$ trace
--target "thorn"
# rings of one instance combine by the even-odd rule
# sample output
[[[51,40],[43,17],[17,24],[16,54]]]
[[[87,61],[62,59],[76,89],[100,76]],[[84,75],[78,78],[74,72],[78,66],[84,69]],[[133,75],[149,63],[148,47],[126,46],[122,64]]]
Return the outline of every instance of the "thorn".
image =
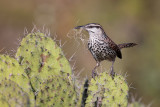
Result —
[[[72,73],[76,68],[75,67],[76,61],[75,61],[71,69],[72,69]]]
[[[1,53],[4,49],[3,47],[0,51]]]
[[[131,86],[133,84],[131,83],[128,87],[132,89],[137,89]]]
[[[45,23],[42,28],[42,31],[44,34],[45,30]]]
[[[24,36],[28,34],[29,34],[27,28],[25,26],[24,31]]]
[[[31,32],[32,33],[34,33],[35,29],[37,29],[35,24],[33,24],[33,28]]]
[[[55,40],[56,42],[57,36],[56,32],[55,35],[53,38],[54,42]]]
[[[69,62],[71,62],[76,53],[75,51],[72,56],[69,58]]]
[[[34,27],[33,28],[31,32],[31,33],[40,32],[40,31],[34,23],[33,25]]]
[[[60,40],[59,39],[59,44],[61,49],[64,45],[65,43],[66,45],[66,40],[62,45],[62,41]]]
[[[82,70],[83,72],[85,68],[82,68],[77,75],[78,78],[79,76],[82,72]]]
[[[21,37],[18,37],[17,41],[18,39],[18,42],[20,42],[22,41]]]
[[[66,40],[62,45],[61,47],[63,48],[63,47],[67,42]]]
[[[50,37],[51,36],[50,31],[50,29],[48,29],[48,36]]]
[[[44,32],[46,37],[48,36],[49,38],[50,34],[50,30],[48,29],[47,28]]]
[[[16,49],[15,51],[12,47],[11,52],[16,53]]]
[[[128,77],[127,72],[126,72],[124,76],[126,79]]]
[[[60,48],[62,45],[61,44],[61,40],[59,40],[59,42]]]

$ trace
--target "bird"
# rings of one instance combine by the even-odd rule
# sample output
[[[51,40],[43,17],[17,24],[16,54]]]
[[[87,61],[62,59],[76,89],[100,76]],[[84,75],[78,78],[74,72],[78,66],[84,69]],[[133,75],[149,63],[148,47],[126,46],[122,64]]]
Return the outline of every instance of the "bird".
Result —
[[[99,67],[101,62],[105,60],[107,60],[111,62],[112,62],[112,64],[110,68],[110,75],[112,76],[112,80],[114,78],[115,74],[114,70],[113,72],[113,67],[116,57],[120,58],[121,59],[122,59],[122,55],[121,50],[123,48],[127,48],[132,47],[138,44],[134,43],[126,43],[118,44],[118,45],[110,39],[110,38],[105,32],[103,28],[100,24],[96,23],[88,23],[88,24],[80,26],[75,27],[76,30],[81,29],[85,30],[89,33],[88,48],[96,62],[96,65],[92,71],[92,77],[93,79],[96,75],[95,69],[96,71],[97,67]]]

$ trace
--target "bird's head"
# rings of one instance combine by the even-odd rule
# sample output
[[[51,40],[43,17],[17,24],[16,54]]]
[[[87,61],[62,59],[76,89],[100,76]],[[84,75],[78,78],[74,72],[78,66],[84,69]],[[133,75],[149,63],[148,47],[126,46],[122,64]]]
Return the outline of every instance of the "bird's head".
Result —
[[[89,32],[89,34],[94,34],[92,33],[96,34],[100,34],[104,32],[102,26],[100,24],[94,23],[90,23],[82,26],[78,26],[74,28],[77,29],[83,29]]]

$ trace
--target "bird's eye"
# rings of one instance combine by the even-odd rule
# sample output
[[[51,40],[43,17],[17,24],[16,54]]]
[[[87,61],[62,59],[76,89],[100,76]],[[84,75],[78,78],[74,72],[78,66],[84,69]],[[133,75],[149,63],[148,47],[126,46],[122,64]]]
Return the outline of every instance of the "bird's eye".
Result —
[[[89,26],[89,28],[97,28],[98,30],[99,26]]]
[[[99,28],[99,26],[96,26],[96,28]]]
[[[93,28],[93,26],[89,26],[89,28]]]

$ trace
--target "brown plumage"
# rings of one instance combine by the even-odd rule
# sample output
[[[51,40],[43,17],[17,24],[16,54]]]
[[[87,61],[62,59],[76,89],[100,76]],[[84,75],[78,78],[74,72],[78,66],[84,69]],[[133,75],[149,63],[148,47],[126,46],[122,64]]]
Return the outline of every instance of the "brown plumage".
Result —
[[[121,48],[119,49],[132,47],[138,44],[134,43],[124,43],[122,44],[118,44],[118,47]]]
[[[101,61],[106,60],[112,61],[111,71],[110,74],[111,74],[113,78],[114,77],[113,66],[116,56],[121,59],[122,59],[121,49],[124,48],[132,47],[138,44],[132,43],[125,43],[117,45],[116,43],[115,43],[107,36],[102,27],[100,24],[92,23],[88,23],[90,24],[87,24],[83,26],[79,26],[75,27],[75,29],[79,29],[82,28],[86,30],[87,32],[88,30],[89,35],[88,48],[93,56],[97,63],[97,64],[93,70],[92,73],[92,77],[96,76],[95,75],[95,69],[99,66]]]

